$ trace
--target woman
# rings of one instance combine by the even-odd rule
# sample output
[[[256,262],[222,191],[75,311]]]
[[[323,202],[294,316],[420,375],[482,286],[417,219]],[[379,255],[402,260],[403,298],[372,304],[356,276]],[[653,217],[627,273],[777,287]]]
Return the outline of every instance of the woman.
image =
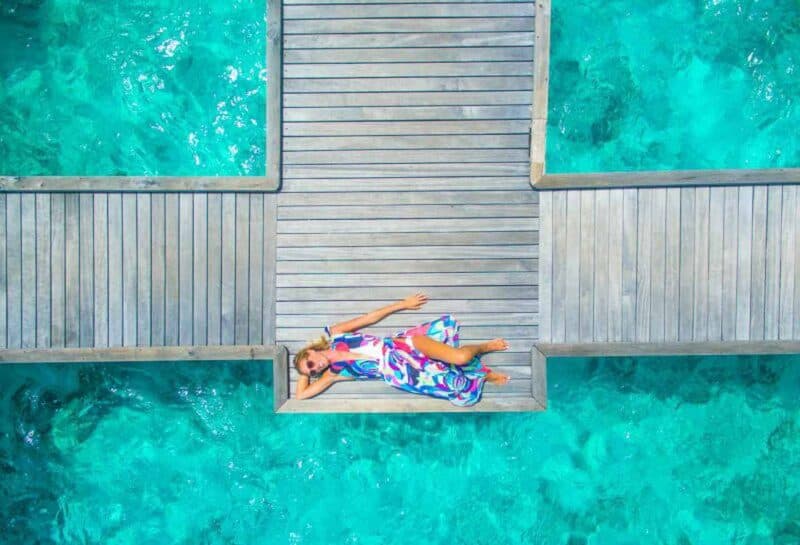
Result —
[[[294,364],[300,375],[295,396],[299,399],[308,399],[322,392],[336,382],[346,380],[381,379],[395,387],[409,392],[447,399],[456,405],[467,406],[477,403],[480,399],[485,381],[503,386],[510,377],[493,371],[481,363],[480,356],[485,353],[508,349],[505,339],[497,339],[479,344],[459,346],[459,324],[450,314],[407,330],[400,331],[393,337],[380,338],[357,331],[374,324],[391,314],[401,310],[417,310],[427,302],[427,296],[418,293],[403,300],[359,317],[325,328],[326,336],[302,349],[295,355]],[[314,382],[310,382],[310,376],[319,377]]]

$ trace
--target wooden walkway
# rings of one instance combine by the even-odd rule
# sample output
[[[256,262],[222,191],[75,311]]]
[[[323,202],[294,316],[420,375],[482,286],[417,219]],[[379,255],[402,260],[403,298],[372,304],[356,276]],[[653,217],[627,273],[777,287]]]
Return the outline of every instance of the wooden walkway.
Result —
[[[513,376],[506,388],[487,387],[481,410],[529,410],[534,407],[531,396],[531,347],[538,336],[537,302],[538,196],[530,187],[528,146],[532,81],[533,4],[529,2],[502,3],[363,4],[342,6],[330,3],[299,5],[291,1],[284,5],[284,92],[283,187],[278,197],[276,338],[293,352],[321,333],[323,327],[421,290],[432,299],[422,311],[392,316],[372,330],[383,335],[450,312],[463,322],[462,339],[467,342],[502,336],[510,340],[511,351],[486,357],[488,363]],[[337,410],[367,398],[370,406],[410,410],[447,409],[450,404],[402,393],[380,382],[350,382],[335,384],[327,394],[296,404],[300,410]],[[292,393],[297,376],[291,369]]]
[[[27,349],[86,348],[102,355],[119,347],[146,347],[123,352],[159,354],[158,346],[236,345],[245,358],[254,345],[286,345],[292,353],[322,332],[322,327],[422,290],[432,299],[423,310],[394,315],[371,330],[383,335],[450,312],[463,322],[462,338],[467,342],[502,336],[510,340],[510,351],[488,356],[485,362],[513,376],[507,388],[488,387],[477,411],[541,410],[544,403],[544,359],[569,354],[699,353],[796,350],[800,328],[800,188],[790,185],[533,191],[530,186],[535,6],[532,2],[372,2],[365,0],[286,0],[283,6],[282,192],[278,193],[167,193],[150,190],[137,193],[0,193],[0,361],[54,357]],[[340,383],[312,401],[289,400],[282,408],[288,411],[420,411],[456,409],[445,401],[400,392],[378,382]],[[281,351],[285,381],[275,382],[278,399],[294,391],[296,375]],[[188,347],[188,354],[218,352]]]
[[[647,343],[678,342],[800,340],[800,188],[792,185],[553,191],[541,193],[541,338],[543,342],[641,342]]]

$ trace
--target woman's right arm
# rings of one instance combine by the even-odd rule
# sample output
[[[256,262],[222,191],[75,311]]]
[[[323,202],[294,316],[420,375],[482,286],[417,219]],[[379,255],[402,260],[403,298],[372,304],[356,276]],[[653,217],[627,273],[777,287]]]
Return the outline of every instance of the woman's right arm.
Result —
[[[296,392],[296,399],[308,399],[315,396],[329,388],[333,383],[345,380],[352,380],[352,378],[327,372],[313,383],[309,383],[309,377],[301,374],[298,380]]]

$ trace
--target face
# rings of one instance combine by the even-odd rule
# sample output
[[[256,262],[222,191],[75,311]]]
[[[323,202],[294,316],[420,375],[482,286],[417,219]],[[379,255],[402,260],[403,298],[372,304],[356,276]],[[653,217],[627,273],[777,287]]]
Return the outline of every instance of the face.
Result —
[[[306,374],[315,375],[322,373],[330,364],[329,360],[320,352],[312,350],[308,352],[307,358],[300,362],[299,365],[300,371]]]

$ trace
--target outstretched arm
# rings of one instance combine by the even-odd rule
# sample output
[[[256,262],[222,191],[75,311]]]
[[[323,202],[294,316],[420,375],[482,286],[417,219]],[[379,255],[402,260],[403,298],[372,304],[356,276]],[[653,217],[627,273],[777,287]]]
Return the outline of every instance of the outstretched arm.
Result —
[[[331,336],[341,333],[352,332],[373,325],[392,313],[404,310],[417,310],[427,302],[427,296],[420,292],[405,299],[350,320],[333,325],[330,329]]]
[[[328,388],[334,383],[344,380],[353,380],[348,377],[327,372],[313,383],[309,383],[309,377],[305,375],[300,375],[297,385],[296,394],[296,398],[302,400],[314,397]]]

